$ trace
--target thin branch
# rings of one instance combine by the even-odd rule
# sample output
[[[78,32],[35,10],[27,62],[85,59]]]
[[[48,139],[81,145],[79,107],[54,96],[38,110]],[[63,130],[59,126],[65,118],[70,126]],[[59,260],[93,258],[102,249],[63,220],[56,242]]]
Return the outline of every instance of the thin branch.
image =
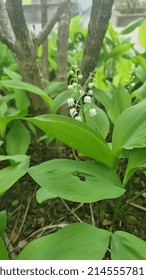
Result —
[[[29,32],[27,26],[25,17],[23,12],[22,1],[20,0],[14,0],[16,1],[10,0],[6,0],[6,7],[10,22],[12,27],[17,41],[18,41],[27,48],[30,46],[28,46],[29,42]]]
[[[37,43],[39,47],[40,46],[50,33],[52,30],[57,21],[58,21],[63,13],[66,6],[68,2],[68,0],[63,0],[60,4],[56,10],[52,15],[50,19],[49,19],[47,23],[44,27],[40,32],[38,35],[37,39]]]
[[[83,222],[74,211],[70,209],[70,208],[66,203],[64,200],[65,199],[61,199],[62,202],[67,209],[70,213],[71,214],[81,223],[83,223]]]
[[[92,203],[89,203],[90,210],[92,222],[92,225],[95,226],[95,220],[93,210]]]
[[[8,233],[4,233],[4,241],[6,245],[7,249],[9,253],[9,255],[11,260],[16,260],[16,256],[17,257],[15,253],[14,252],[14,248],[7,234]]]
[[[136,208],[146,212],[146,208],[141,206],[134,203],[130,203],[130,205]]]
[[[29,197],[26,209],[25,213],[23,217],[23,219],[21,225],[19,229],[19,236],[21,232],[25,222],[27,215],[29,210],[32,197]]]

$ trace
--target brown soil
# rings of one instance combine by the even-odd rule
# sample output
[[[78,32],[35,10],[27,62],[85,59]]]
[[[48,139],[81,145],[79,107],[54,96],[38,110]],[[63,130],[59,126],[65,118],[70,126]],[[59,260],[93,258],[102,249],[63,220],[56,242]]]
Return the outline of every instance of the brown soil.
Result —
[[[4,196],[0,198],[0,210],[7,210],[8,220],[5,238],[7,245],[11,244],[12,246],[8,248],[16,254],[10,254],[11,259],[16,257],[16,256],[27,243],[36,238],[54,232],[64,226],[64,224],[68,224],[81,221],[99,226],[98,214],[99,212],[100,202],[91,205],[87,204],[82,205],[78,203],[75,203],[58,199],[51,200],[38,204],[35,197],[36,191],[38,188],[37,184],[27,175],[23,176],[12,188],[8,190]],[[141,238],[146,241],[146,193],[143,193],[134,203],[124,208],[121,212],[117,222],[116,221],[115,229],[127,231]],[[123,199],[122,204],[124,205],[127,201],[140,192],[145,188],[146,174],[143,170],[139,170],[135,175],[129,184],[127,191]],[[39,164],[40,162],[48,160],[49,155],[45,153],[47,149],[40,145],[38,150],[38,146],[33,148],[32,165]],[[102,225],[103,228],[107,229],[109,228],[114,210],[115,201],[108,201]],[[70,157],[70,149],[68,152]],[[67,157],[68,155],[63,155]]]

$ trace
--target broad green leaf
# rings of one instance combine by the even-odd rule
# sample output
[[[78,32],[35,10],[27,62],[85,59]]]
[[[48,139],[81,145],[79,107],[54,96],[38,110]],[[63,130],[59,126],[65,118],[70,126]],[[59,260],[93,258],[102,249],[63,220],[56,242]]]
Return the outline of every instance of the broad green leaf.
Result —
[[[40,188],[36,193],[36,198],[38,203],[40,203],[44,202],[44,201],[49,199],[53,199],[57,197],[56,195],[50,192],[44,188]]]
[[[1,117],[0,120],[0,136],[3,137],[5,136],[5,132],[6,130],[7,124],[13,120],[18,119],[19,119],[25,116],[24,111],[20,111],[19,109],[19,111],[15,110],[15,111],[6,116]]]
[[[80,15],[77,16],[72,18],[70,24],[70,32],[69,36],[72,41],[75,41],[75,38],[76,34],[83,34],[81,35],[86,36],[87,32],[87,29],[84,28],[84,22]]]
[[[120,58],[119,61],[118,66],[117,64],[116,71],[117,75],[114,77],[113,81],[113,85],[117,87],[121,84],[125,86],[125,85],[129,84],[130,80],[131,82],[131,77],[133,72],[135,68],[135,66],[131,60],[123,58]]]
[[[141,98],[142,99],[146,98],[146,80],[141,87],[139,89],[134,91],[135,95],[137,99]]]
[[[52,112],[55,113],[56,113],[59,108],[66,103],[67,103],[67,99],[70,98],[76,98],[78,94],[78,92],[76,91],[69,90],[65,91],[57,95],[52,102]]]
[[[0,118],[5,116],[8,110],[8,104],[7,104],[10,100],[14,99],[15,95],[14,97],[14,94],[8,94],[10,95],[2,96],[0,94]]]
[[[0,237],[2,238],[6,228],[7,220],[7,216],[6,211],[1,211],[0,214]]]
[[[11,78],[11,79],[17,81],[15,80],[22,81],[22,76],[19,74],[15,72],[8,69],[9,68],[4,68],[4,70],[3,70],[6,75]]]
[[[117,231],[112,235],[111,242],[111,259],[114,260],[146,260],[146,242],[145,242],[139,238],[133,235],[123,231]]]
[[[33,241],[23,249],[21,253],[18,256],[17,260],[101,260],[104,256],[108,247],[111,234],[110,232],[100,229],[98,229],[90,225],[82,223],[83,224],[75,223],[64,228],[55,233],[45,236]]]
[[[126,184],[133,174],[137,169],[138,168],[142,168],[146,167],[146,148],[140,148],[138,149],[132,149],[134,150],[130,151],[129,160],[128,158],[128,163],[126,171],[124,178],[124,180],[123,184],[126,185]]]
[[[96,160],[109,166],[113,166],[115,162],[115,158],[112,153],[112,152],[108,146],[104,141],[102,136],[101,136],[99,132],[95,131],[89,126],[86,124],[66,116],[54,115],[48,115],[40,116],[33,118],[27,118],[25,119],[31,122],[41,129],[47,134],[52,136],[60,140],[69,146]]]
[[[124,45],[119,45],[114,48],[114,49],[110,51],[108,55],[107,55],[105,59],[107,60],[107,59],[111,58],[118,59],[116,58],[120,57],[125,54],[129,51],[131,50],[132,46],[132,44],[122,44]]]
[[[25,155],[19,155],[15,156],[0,156],[0,161],[9,160],[13,161],[13,164],[6,167],[0,170],[0,195],[1,195],[7,190],[24,175],[26,174],[29,168],[29,157]]]
[[[2,117],[6,114],[8,107],[7,103],[3,102],[0,102],[0,117]]]
[[[117,154],[119,153],[121,149],[129,149],[146,147],[146,100],[144,100],[139,103],[138,104],[126,109],[118,118],[114,128],[112,142],[113,149]]]
[[[5,81],[0,81],[0,85],[4,87],[9,88],[24,90],[28,92],[29,92],[39,95],[50,107],[51,109],[52,105],[52,99],[41,89],[36,86],[33,85],[22,81],[14,80],[9,80]]]
[[[15,96],[16,108],[19,110],[25,109],[26,107],[26,113],[27,115],[27,110],[30,105],[30,101],[28,96],[27,96],[26,92],[25,92],[22,90],[16,90],[15,88]]]
[[[146,50],[146,35],[145,37],[146,31],[146,21],[145,19],[139,30],[138,36],[139,40],[140,43],[144,50]]]
[[[92,127],[94,129],[99,131],[105,140],[109,132],[109,120],[107,116],[103,110],[102,110],[98,107],[95,105],[87,104],[83,106],[83,108],[85,115],[86,123]],[[95,109],[97,114],[94,116],[90,116],[89,112],[91,108],[92,110],[93,108]]]
[[[133,62],[138,64],[138,66],[141,65],[146,72],[146,59],[143,57],[141,56],[137,56],[133,58]]]
[[[19,121],[15,123],[11,126],[11,127],[6,136],[6,146],[7,154],[11,155],[26,154],[27,151],[30,143],[31,138],[29,130],[26,127],[23,123],[24,122]]]
[[[138,79],[143,83],[146,81],[146,70],[144,70],[144,69],[140,64],[135,70],[135,74]]]
[[[106,91],[108,89],[105,78],[105,75],[102,69],[98,68],[100,69],[97,69],[96,74],[94,78],[94,83],[95,87],[102,91]]]
[[[4,244],[3,240],[2,240],[0,236],[0,260],[9,260],[8,253]]]
[[[141,19],[138,19],[131,23],[127,26],[126,25],[126,29],[125,27],[121,32],[122,35],[124,35],[128,34],[132,32],[138,27],[142,24],[143,20],[143,18],[139,18]]]
[[[114,29],[112,20],[110,19],[108,27],[106,34],[106,38],[107,36],[111,36],[110,37],[112,40],[112,45],[113,43],[113,42],[118,44],[119,43],[120,35],[119,37],[119,32],[118,32]]]
[[[110,102],[108,107],[107,110],[108,115],[112,122],[115,123],[119,115],[127,108],[131,106],[131,99],[129,94],[128,94],[123,86],[119,86],[115,91],[114,95]]]
[[[64,91],[65,85],[65,83],[63,82],[61,82],[54,80],[50,81],[47,83],[47,91],[48,91],[50,96],[52,97],[56,97],[57,96]]]
[[[105,92],[100,90],[96,88],[94,88],[93,91],[94,96],[107,110],[107,108],[112,97],[110,93],[110,91]]]
[[[30,176],[36,181],[39,185],[58,197],[72,201],[79,202],[88,203],[98,201],[103,199],[107,199],[114,198],[121,196],[125,191],[121,188],[121,184],[119,178],[115,172],[107,166],[93,162],[84,162],[61,159],[52,160],[30,168],[29,171]]]

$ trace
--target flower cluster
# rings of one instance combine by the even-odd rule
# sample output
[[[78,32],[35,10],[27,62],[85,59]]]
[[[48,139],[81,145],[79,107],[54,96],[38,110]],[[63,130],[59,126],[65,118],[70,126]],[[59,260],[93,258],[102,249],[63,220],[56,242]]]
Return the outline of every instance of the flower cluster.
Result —
[[[80,83],[80,82],[83,78],[83,77],[79,68],[78,67],[77,63],[74,63],[76,64],[72,66],[72,70],[68,73],[71,77],[70,83],[68,87],[69,91],[70,89],[73,94],[71,95],[76,97],[75,98],[71,97],[67,99],[67,103],[70,109],[70,111],[69,112],[71,117],[76,119],[77,120],[82,121],[83,111],[83,105],[86,104],[91,104],[92,106],[93,100],[93,87],[94,85],[92,81],[93,79],[93,75],[91,74],[89,78],[85,84],[84,85],[83,87]],[[89,115],[92,117],[96,115],[97,114],[96,109],[91,107],[89,111]]]

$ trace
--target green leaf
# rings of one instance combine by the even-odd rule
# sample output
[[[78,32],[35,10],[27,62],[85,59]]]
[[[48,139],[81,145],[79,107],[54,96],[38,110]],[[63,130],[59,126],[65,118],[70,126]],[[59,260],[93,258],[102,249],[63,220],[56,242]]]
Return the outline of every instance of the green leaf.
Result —
[[[111,100],[107,109],[107,112],[112,122],[115,123],[119,115],[127,108],[131,106],[131,99],[129,94],[128,94],[123,86],[119,86],[115,91],[113,98]]]
[[[0,195],[1,195],[7,190],[24,175],[26,174],[29,168],[29,157],[25,155],[18,155],[16,156],[0,156],[0,161],[9,160],[13,161],[14,162],[13,165],[10,165],[0,170]]]
[[[17,111],[17,110],[15,111],[10,114],[6,116],[0,117],[0,136],[3,137],[5,136],[5,132],[6,130],[7,124],[13,120],[18,119],[19,119],[24,116],[24,111],[19,111],[21,110]]]
[[[109,132],[109,120],[107,116],[103,110],[102,110],[98,107],[95,105],[87,104],[83,106],[84,111],[85,115],[86,123],[92,127],[94,129],[99,131],[105,140]],[[91,108],[92,110],[93,108],[95,109],[97,114],[94,116],[90,116],[89,112]]]
[[[122,56],[128,52],[132,48],[132,44],[122,44],[124,45],[119,45],[109,52],[109,53],[105,58],[106,60],[110,58],[112,58],[116,59]]]
[[[4,69],[3,70],[6,75],[11,78],[11,79],[17,81],[15,80],[22,81],[22,76],[19,74],[13,71],[9,70],[9,69],[4,67]]]
[[[94,78],[94,83],[95,87],[102,91],[106,91],[108,89],[105,78],[105,74],[102,69],[98,68],[100,69],[97,69],[96,74]]]
[[[107,109],[107,108],[112,97],[110,93],[110,91],[105,92],[100,90],[96,88],[93,89],[93,94],[96,99]]]
[[[146,81],[146,70],[144,70],[144,69],[140,64],[135,70],[135,74],[138,79],[143,83]]]
[[[65,82],[61,82],[54,80],[50,81],[47,83],[47,91],[48,91],[50,96],[52,97],[56,97],[57,96],[62,92],[64,91],[65,86]]]
[[[124,180],[123,184],[126,185],[128,181],[136,170],[138,169],[136,168],[142,168],[146,167],[146,148],[140,148],[138,149],[133,149],[130,153],[128,161],[128,163],[126,171],[124,178]]]
[[[0,260],[9,260],[8,253],[5,247],[3,240],[0,238]]]
[[[104,163],[109,166],[113,166],[115,162],[115,158],[107,144],[104,141],[102,136],[98,132],[94,131],[91,127],[86,124],[66,116],[54,115],[49,114],[51,115],[46,115],[40,116],[33,118],[24,118],[27,120],[31,122],[41,129],[47,134],[52,136],[60,140],[69,146],[75,149],[76,149],[99,162]]]
[[[137,56],[133,58],[133,62],[138,64],[138,66],[141,65],[141,66],[146,72],[146,59],[144,57],[140,56]]]
[[[24,90],[38,95],[50,106],[51,109],[52,107],[52,99],[41,89],[36,86],[33,85],[22,81],[14,80],[8,80],[4,81],[0,81],[0,85],[4,87],[9,88]]]
[[[119,61],[118,66],[117,64],[116,71],[117,75],[116,75],[113,80],[113,84],[116,88],[117,87],[121,84],[125,86],[125,85],[129,84],[130,80],[131,82],[131,77],[133,72],[135,68],[135,66],[131,60],[123,58],[120,58]]]
[[[133,235],[123,231],[117,231],[112,235],[111,242],[111,259],[114,260],[146,260],[146,242]]]
[[[26,93],[27,92],[25,92],[22,90],[16,90],[15,88],[15,96],[16,108],[19,110],[27,108],[26,109],[26,113],[28,108],[30,106],[30,102],[29,98]]]
[[[57,232],[38,239],[33,241],[22,250],[18,257],[18,260],[101,260],[104,256],[108,247],[111,234],[110,232],[100,229],[98,229],[90,225],[82,223],[83,224],[76,223],[62,229]]]
[[[145,37],[146,31],[146,21],[145,19],[139,30],[138,36],[140,45],[142,46],[145,51],[146,49],[146,35]]]
[[[104,199],[116,198],[120,196],[126,191],[121,188],[121,184],[119,178],[115,172],[107,166],[93,162],[84,162],[61,159],[52,160],[30,168],[29,171],[30,176],[42,187],[57,197],[60,197],[71,201],[87,203],[98,201]]]
[[[26,154],[27,151],[30,143],[31,138],[30,133],[26,127],[23,123],[24,122],[19,121],[15,123],[14,123],[11,127],[9,131],[6,136],[6,149],[8,154],[11,155]]]
[[[134,91],[135,95],[137,99],[141,98],[142,99],[146,98],[146,80],[141,87],[137,90]]]
[[[139,18],[141,19],[138,19],[131,23],[127,26],[126,25],[126,29],[125,27],[121,32],[122,35],[124,35],[128,34],[132,32],[138,27],[142,24],[143,20],[143,18]]]
[[[1,211],[0,214],[0,237],[2,238],[6,228],[7,220],[7,216],[6,211]]]
[[[122,149],[130,149],[137,148],[146,147],[146,100],[144,100],[139,103],[138,104],[126,109],[118,118],[114,128],[112,142],[113,149],[117,154]]]
[[[68,90],[66,91],[61,93],[56,96],[52,102],[52,112],[55,113],[56,113],[59,108],[66,103],[67,103],[67,99],[70,98],[75,98],[78,94],[78,92],[76,91]]]
[[[57,197],[56,194],[54,194],[50,192],[44,188],[40,188],[36,193],[36,199],[38,203],[40,203],[44,202],[44,201],[49,199],[53,199]]]

